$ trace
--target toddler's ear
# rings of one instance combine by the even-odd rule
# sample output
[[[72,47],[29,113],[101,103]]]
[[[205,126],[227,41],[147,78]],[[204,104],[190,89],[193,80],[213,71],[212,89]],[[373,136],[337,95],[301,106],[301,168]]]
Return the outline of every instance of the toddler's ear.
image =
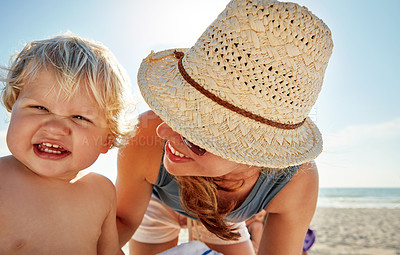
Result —
[[[115,137],[113,134],[108,134],[105,140],[102,145],[103,147],[101,151],[102,154],[107,153],[114,141]]]

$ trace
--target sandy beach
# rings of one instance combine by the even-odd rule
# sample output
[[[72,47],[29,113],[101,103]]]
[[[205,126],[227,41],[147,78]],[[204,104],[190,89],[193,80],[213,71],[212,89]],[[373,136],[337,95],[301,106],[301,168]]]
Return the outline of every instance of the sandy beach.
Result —
[[[331,208],[318,208],[310,227],[316,231],[316,242],[309,252],[309,255],[348,255],[352,254],[361,255],[400,255],[400,209],[375,209]],[[180,243],[187,241],[187,230],[182,230],[180,236]],[[127,253],[127,248],[123,250]]]
[[[375,209],[329,208],[318,208],[313,220],[311,226],[316,232],[317,238],[315,243],[309,253],[311,255],[345,255],[349,254],[366,255],[400,255],[400,209]]]

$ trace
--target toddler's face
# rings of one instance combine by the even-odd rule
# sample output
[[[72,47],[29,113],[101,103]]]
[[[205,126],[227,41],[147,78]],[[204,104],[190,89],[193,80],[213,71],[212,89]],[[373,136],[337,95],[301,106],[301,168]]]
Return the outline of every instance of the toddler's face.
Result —
[[[74,178],[79,171],[85,169],[95,162],[100,153],[107,152],[112,141],[112,136],[107,124],[104,112],[88,92],[85,85],[80,86],[79,90],[68,101],[65,93],[61,90],[54,73],[50,70],[41,70],[34,79],[25,79],[23,89],[13,106],[7,136],[7,142],[10,152],[21,162],[32,171],[41,176],[70,180]]]

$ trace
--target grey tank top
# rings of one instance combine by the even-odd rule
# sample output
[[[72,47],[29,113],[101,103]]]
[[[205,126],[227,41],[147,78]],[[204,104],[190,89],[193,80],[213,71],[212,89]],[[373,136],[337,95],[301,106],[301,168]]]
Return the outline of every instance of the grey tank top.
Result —
[[[300,166],[293,166],[283,170],[278,170],[263,172],[260,175],[254,186],[245,200],[240,206],[226,216],[226,221],[234,223],[245,221],[266,207],[279,192],[291,179],[298,170]],[[153,194],[162,202],[175,211],[181,214],[196,220],[193,216],[187,214],[181,206],[179,196],[179,186],[174,177],[174,176],[168,173],[163,164],[161,164],[157,181],[153,188]]]

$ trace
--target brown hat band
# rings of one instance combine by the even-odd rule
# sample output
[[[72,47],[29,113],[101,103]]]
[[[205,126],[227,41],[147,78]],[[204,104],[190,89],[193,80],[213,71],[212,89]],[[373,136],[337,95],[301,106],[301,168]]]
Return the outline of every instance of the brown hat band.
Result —
[[[295,129],[303,125],[306,119],[299,123],[295,124],[284,124],[273,121],[262,117],[240,108],[230,103],[223,100],[201,86],[188,75],[184,68],[182,63],[182,59],[185,53],[176,51],[174,53],[176,58],[179,59],[178,64],[178,68],[180,73],[185,80],[187,82],[193,87],[205,96],[220,105],[241,115],[254,120],[258,122],[282,129]]]

